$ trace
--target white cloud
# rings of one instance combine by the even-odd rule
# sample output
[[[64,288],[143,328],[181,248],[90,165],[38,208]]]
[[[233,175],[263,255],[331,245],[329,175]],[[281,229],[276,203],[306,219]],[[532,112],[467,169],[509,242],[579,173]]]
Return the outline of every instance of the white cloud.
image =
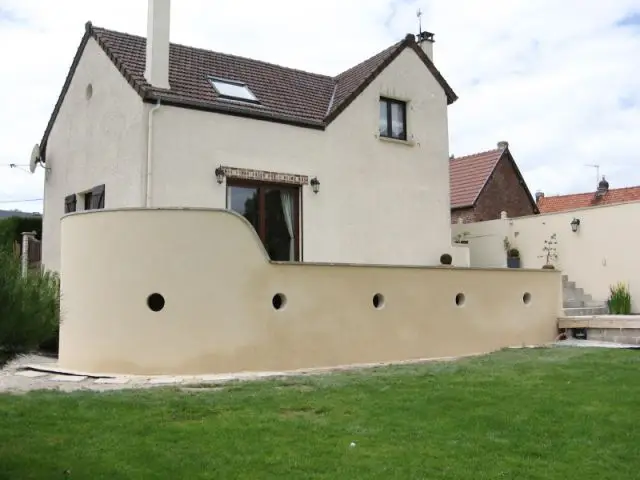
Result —
[[[595,184],[595,172],[583,165],[598,163],[613,187],[640,184],[640,97],[636,86],[640,68],[635,60],[640,56],[640,25],[616,26],[617,21],[640,10],[640,0],[565,0],[561,2],[546,0],[329,0],[317,1],[275,0],[264,2],[253,0],[173,0],[172,5],[172,41],[265,60],[319,73],[336,74],[417,30],[416,8],[422,8],[424,28],[436,33],[435,61],[460,98],[450,109],[451,152],[459,155],[492,148],[498,140],[507,139],[531,189],[544,189],[548,194],[590,190]],[[0,65],[0,165],[11,163],[26,164],[33,144],[39,142],[88,19],[99,26],[145,35],[147,0],[113,0],[109,2],[80,0],[0,0],[0,44],[3,50]],[[41,198],[43,174],[32,176],[20,170],[0,166],[0,200]],[[0,203],[0,208],[42,209],[39,202],[12,204]]]

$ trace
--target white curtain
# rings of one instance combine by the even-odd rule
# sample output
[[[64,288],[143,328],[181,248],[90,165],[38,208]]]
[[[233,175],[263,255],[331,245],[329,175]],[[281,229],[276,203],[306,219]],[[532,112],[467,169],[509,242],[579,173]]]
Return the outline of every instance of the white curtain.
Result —
[[[294,215],[294,201],[292,193],[290,191],[282,190],[280,192],[281,196],[281,200],[284,216],[288,231],[290,239],[289,252],[289,260],[294,262],[295,256],[294,233],[293,229],[294,221],[293,213]]]

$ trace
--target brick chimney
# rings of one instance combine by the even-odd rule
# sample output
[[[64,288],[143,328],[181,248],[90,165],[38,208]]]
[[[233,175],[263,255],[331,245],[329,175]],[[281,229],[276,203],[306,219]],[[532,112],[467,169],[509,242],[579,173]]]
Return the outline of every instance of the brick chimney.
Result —
[[[538,205],[541,199],[544,198],[544,192],[540,190],[537,190],[535,194],[535,200],[537,205]]]
[[[509,147],[509,142],[507,141],[500,141],[498,142],[497,143],[497,148],[503,150]]]
[[[169,89],[169,65],[170,9],[170,0],[148,0],[148,19],[147,30],[146,53],[145,78],[153,87],[165,89]]]
[[[418,34],[416,40],[418,44],[430,60],[433,61],[433,45],[435,41],[434,38],[434,34],[430,32],[423,31]]]

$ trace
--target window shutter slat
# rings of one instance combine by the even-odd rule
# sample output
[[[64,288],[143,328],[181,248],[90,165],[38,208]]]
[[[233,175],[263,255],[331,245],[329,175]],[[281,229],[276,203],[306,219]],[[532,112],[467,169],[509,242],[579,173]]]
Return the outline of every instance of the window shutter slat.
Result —
[[[77,199],[76,195],[72,194],[65,197],[65,210],[64,208],[65,213],[69,213],[74,212],[76,211]]]
[[[92,190],[91,207],[93,209],[103,209],[105,204],[105,184],[94,187]]]

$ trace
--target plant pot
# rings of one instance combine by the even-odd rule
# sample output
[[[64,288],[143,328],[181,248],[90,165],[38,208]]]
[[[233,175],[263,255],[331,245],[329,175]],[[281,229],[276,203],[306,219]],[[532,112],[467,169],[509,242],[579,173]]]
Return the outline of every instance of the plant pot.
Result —
[[[507,257],[507,267],[510,268],[520,268],[521,260],[519,257]]]
[[[546,264],[541,267],[544,269],[549,269],[553,270],[555,269],[554,265]]]

